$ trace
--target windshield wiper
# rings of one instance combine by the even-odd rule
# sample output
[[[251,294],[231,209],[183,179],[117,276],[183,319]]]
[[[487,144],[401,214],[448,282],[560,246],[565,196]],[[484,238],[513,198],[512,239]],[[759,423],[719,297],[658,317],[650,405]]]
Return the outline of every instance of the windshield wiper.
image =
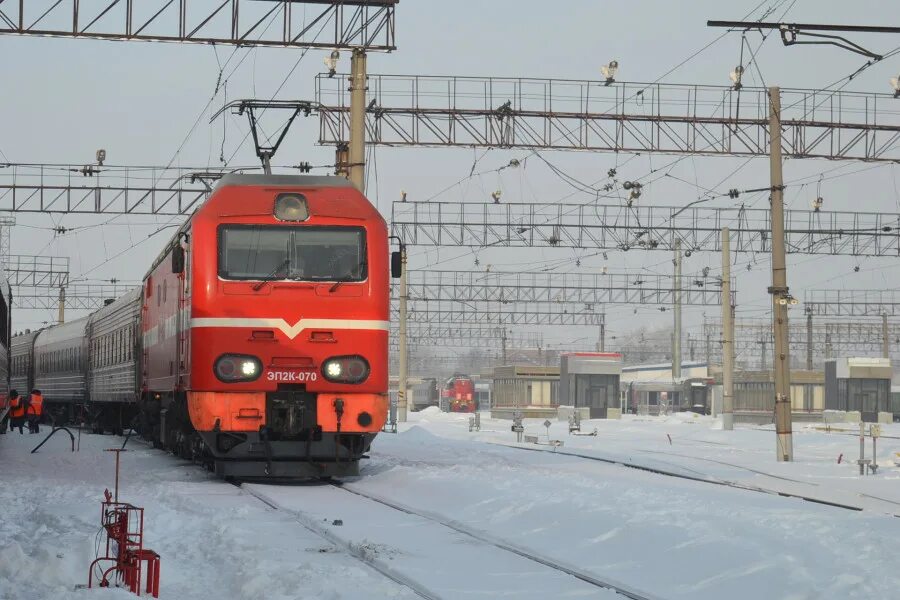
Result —
[[[344,283],[357,271],[361,272],[362,268],[366,265],[366,260],[362,259],[356,266],[352,268],[344,275],[337,280],[329,289],[329,293],[335,292],[340,286],[340,285]]]
[[[258,291],[268,282],[279,278],[278,275],[281,271],[290,265],[290,259],[288,258],[283,261],[265,277],[255,284],[252,288],[254,291]]]

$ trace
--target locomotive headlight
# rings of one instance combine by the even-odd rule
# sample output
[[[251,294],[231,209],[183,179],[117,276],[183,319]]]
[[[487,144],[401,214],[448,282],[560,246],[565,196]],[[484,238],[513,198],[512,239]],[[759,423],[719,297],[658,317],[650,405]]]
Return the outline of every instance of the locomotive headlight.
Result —
[[[309,216],[307,201],[305,197],[301,194],[279,194],[276,199],[274,209],[274,215],[276,219],[283,221],[305,221]]]
[[[256,361],[246,359],[241,362],[241,370],[242,374],[246,377],[252,377],[258,374],[259,369]]]
[[[370,368],[368,362],[361,356],[353,355],[351,356],[340,356],[328,358],[322,365],[322,373],[325,379],[334,383],[348,383],[355,384],[363,382],[368,376],[370,372]]]
[[[257,357],[246,355],[227,354],[221,356],[215,361],[214,370],[216,377],[221,381],[227,383],[252,381],[256,379],[260,376],[262,369],[262,363]]]

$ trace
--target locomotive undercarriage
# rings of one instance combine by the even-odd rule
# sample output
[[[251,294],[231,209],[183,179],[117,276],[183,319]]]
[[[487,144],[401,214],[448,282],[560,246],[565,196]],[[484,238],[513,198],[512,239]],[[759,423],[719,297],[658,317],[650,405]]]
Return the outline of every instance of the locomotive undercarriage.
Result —
[[[307,392],[302,385],[283,385],[275,392],[267,393],[265,423],[256,431],[223,431],[218,422],[212,431],[197,432],[190,421],[186,399],[182,393],[169,398],[159,395],[145,396],[140,418],[142,435],[157,447],[166,449],[178,456],[202,464],[222,477],[240,479],[271,478],[288,479],[354,476],[359,474],[358,460],[370,447],[374,434],[323,432],[318,423],[316,411],[316,394]]]
[[[375,436],[371,434],[323,432],[318,423],[316,393],[307,392],[304,385],[283,384],[274,392],[266,393],[266,424],[256,432],[240,432],[214,431],[200,433],[204,440],[215,452],[215,471],[219,476],[239,478],[306,478],[352,476],[358,474],[358,460],[368,449]]]

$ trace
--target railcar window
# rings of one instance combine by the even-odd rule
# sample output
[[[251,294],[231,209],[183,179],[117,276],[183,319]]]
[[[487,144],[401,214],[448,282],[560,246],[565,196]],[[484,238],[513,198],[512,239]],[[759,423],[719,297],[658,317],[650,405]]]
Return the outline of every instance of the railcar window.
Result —
[[[362,228],[350,227],[280,226],[245,226],[234,225],[219,227],[219,276],[225,279],[256,280],[351,281],[363,281],[367,275],[365,233]]]

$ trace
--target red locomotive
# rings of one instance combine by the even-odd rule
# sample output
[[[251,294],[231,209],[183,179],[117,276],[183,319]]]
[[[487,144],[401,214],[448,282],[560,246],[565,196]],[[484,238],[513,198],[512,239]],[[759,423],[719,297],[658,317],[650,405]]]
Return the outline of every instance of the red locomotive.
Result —
[[[457,374],[446,381],[441,391],[442,404],[447,407],[448,412],[476,412],[477,408],[477,401],[474,395],[474,383],[472,379],[465,375]]]
[[[385,221],[371,203],[343,178],[268,175],[226,175],[207,200],[178,230],[145,275],[142,288],[111,303],[75,327],[69,324],[40,331],[19,352],[31,352],[30,364],[46,365],[33,357],[43,352],[42,337],[46,337],[68,357],[67,344],[78,347],[61,366],[83,372],[83,390],[47,400],[47,404],[84,403],[99,428],[119,430],[133,417],[142,436],[184,457],[203,461],[224,477],[325,477],[357,474],[359,460],[385,422],[387,413],[389,302],[388,236]],[[47,389],[55,371],[32,368],[31,384]],[[52,334],[64,328],[72,330],[70,343]]]

